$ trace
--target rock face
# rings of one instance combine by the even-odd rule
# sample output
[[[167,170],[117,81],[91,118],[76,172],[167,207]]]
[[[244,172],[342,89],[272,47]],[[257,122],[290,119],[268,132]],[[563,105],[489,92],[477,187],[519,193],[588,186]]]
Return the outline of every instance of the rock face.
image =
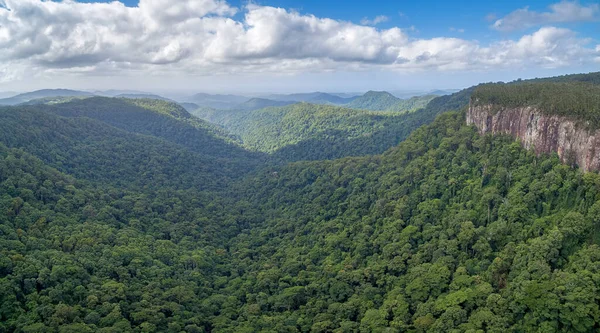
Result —
[[[532,107],[508,108],[499,109],[490,105],[481,105],[475,106],[472,102],[467,112],[467,123],[475,125],[481,134],[489,133],[494,134],[508,134],[519,140],[523,146],[529,149],[533,149],[536,154],[557,152],[561,160],[565,163],[571,164],[576,163],[583,171],[600,171],[600,130],[593,131],[575,120],[564,117],[544,114],[539,110]]]

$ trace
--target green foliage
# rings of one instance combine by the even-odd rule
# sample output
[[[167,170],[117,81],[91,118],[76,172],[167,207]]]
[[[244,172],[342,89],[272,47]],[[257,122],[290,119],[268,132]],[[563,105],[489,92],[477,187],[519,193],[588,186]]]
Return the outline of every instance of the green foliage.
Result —
[[[252,155],[237,155],[218,160],[218,153],[177,143],[180,134],[194,138],[190,127],[216,139],[209,130],[193,125],[194,119],[166,104],[105,100],[111,107],[103,108],[93,103],[67,108],[45,106],[0,109],[0,332],[596,332],[600,318],[600,176],[561,165],[557,156],[535,156],[508,137],[479,136],[475,128],[466,126],[463,113],[445,111],[466,106],[471,90],[433,99],[424,110],[404,115],[416,125],[440,114],[433,122],[414,131],[404,142],[380,155],[346,158],[329,161],[306,161],[258,168]],[[324,106],[322,118],[306,115],[308,124],[333,119]],[[182,131],[166,132],[154,128],[164,121]],[[123,110],[124,116],[111,124],[112,108]],[[359,125],[363,112],[345,114]]]
[[[469,103],[470,89],[452,95],[437,97],[430,101],[425,108],[412,113],[374,112],[363,110],[355,110],[337,106],[300,103],[278,108],[269,108],[248,112],[237,110],[219,110],[204,108],[196,110],[194,114],[203,119],[221,125],[243,141],[247,148],[272,153],[277,159],[287,161],[335,159],[350,156],[359,156],[382,153],[405,139],[415,128],[433,121],[436,115],[445,111],[464,108]]]
[[[105,99],[109,106],[94,110],[93,98],[56,106],[42,106],[26,108],[15,107],[0,109],[0,141],[11,148],[21,148],[38,157],[51,166],[85,180],[128,187],[132,186],[141,187],[146,186],[157,187],[169,183],[184,187],[215,188],[223,186],[225,179],[236,178],[251,170],[261,162],[262,158],[216,137],[205,130],[190,125],[182,121],[155,114],[145,109],[134,108],[135,111],[128,112],[124,109],[112,109],[109,101],[117,101],[116,107],[123,106],[118,100]],[[118,126],[128,130],[123,130],[107,125],[119,121]],[[54,112],[75,117],[71,118],[58,117]],[[81,109],[78,103],[88,103],[89,108]],[[147,134],[157,135],[152,137]]]
[[[394,96],[387,92],[370,91],[365,94],[355,99],[351,102],[345,105],[345,107],[356,109],[378,111],[383,111],[388,110],[392,108],[402,101],[402,100]]]
[[[594,84],[574,82],[545,82],[541,83],[490,84],[478,86],[472,96],[474,105],[490,105],[495,106],[494,110],[505,107],[509,108],[530,106],[540,109],[543,113],[574,118],[587,123],[594,128],[600,127],[600,85]]]
[[[386,110],[386,111],[397,112],[413,112],[425,108],[431,100],[439,96],[433,95],[424,95],[422,96],[418,96],[412,97],[408,99],[401,100],[396,104]]]

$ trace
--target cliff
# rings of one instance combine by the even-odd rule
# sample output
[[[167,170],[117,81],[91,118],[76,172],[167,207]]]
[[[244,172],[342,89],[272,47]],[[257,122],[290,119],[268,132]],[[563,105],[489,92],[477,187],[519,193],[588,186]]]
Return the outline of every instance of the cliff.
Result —
[[[468,124],[474,124],[481,134],[489,133],[494,134],[508,134],[519,140],[524,147],[534,150],[536,154],[557,152],[561,160],[565,163],[578,165],[583,171],[600,171],[600,130],[590,130],[582,123],[568,117],[544,114],[538,109],[531,107],[505,108],[489,105],[477,105],[477,103],[471,103],[467,112],[466,119]]]

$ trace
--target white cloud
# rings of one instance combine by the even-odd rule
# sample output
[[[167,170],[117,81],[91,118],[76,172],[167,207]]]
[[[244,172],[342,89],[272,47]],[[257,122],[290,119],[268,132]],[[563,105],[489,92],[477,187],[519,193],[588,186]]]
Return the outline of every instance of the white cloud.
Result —
[[[68,0],[61,2],[34,0],[0,0],[0,83],[26,76],[55,77],[62,75],[102,76],[207,75],[250,73],[292,73],[307,72],[383,70],[389,71],[442,70],[468,70],[539,67],[556,67],[595,62],[600,53],[596,46],[588,46],[589,40],[580,38],[571,30],[547,27],[516,40],[505,40],[486,45],[476,41],[444,37],[420,39],[409,36],[411,29],[383,29],[304,14],[284,9],[251,4],[239,10],[220,0],[180,0],[175,3],[165,0],[141,0],[138,7],[126,7],[121,2],[101,3],[80,3]],[[243,11],[243,19],[236,20],[233,15]]]
[[[461,28],[450,27],[449,30],[453,32],[455,32],[464,33],[465,31],[465,29]]]
[[[388,21],[389,19],[388,17],[383,15],[380,15],[371,20],[365,17],[360,22],[361,25],[375,25]]]
[[[593,21],[598,20],[600,16],[600,5],[596,4],[592,4],[585,6],[575,1],[563,1],[550,6],[550,11],[546,12],[541,12],[531,11],[526,7],[515,11],[500,19],[496,20],[492,26],[493,29],[501,31],[513,31],[538,26],[557,23]]]

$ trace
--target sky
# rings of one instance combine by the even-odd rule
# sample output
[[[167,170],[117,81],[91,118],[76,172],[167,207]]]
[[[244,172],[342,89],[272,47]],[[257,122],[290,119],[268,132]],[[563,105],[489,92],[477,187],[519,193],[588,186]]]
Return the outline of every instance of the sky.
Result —
[[[461,88],[482,82],[499,81],[596,71],[600,70],[600,1],[456,1],[432,0],[406,1],[372,0],[368,1],[268,0],[249,1],[229,0],[155,0],[87,1],[0,0],[0,91],[25,91],[45,88],[98,89],[130,89],[158,92],[180,91],[224,93],[295,92],[319,91],[338,92],[358,92],[370,90],[419,90]]]

